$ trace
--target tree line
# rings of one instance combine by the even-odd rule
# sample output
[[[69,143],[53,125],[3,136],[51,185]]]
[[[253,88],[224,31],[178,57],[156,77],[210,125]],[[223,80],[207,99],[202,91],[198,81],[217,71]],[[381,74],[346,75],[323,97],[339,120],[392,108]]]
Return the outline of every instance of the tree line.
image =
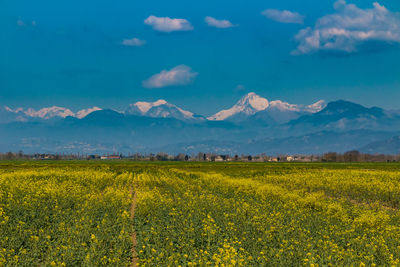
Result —
[[[329,152],[322,155],[287,155],[269,156],[265,154],[253,155],[246,154],[236,155],[209,153],[200,153],[188,155],[188,154],[181,153],[174,155],[162,152],[154,154],[130,153],[126,155],[118,153],[109,153],[101,155],[90,155],[82,153],[44,153],[25,154],[21,151],[17,152],[12,152],[0,153],[0,160],[90,160],[113,159],[123,159],[137,161],[212,161],[228,161],[251,162],[400,162],[400,155],[368,154],[354,150],[343,153]]]
[[[362,153],[356,150],[352,150],[354,151],[349,151],[341,154],[339,153],[333,152],[325,153],[322,157],[322,161],[327,162],[399,162],[400,160],[400,155],[396,155],[374,154],[370,154]]]

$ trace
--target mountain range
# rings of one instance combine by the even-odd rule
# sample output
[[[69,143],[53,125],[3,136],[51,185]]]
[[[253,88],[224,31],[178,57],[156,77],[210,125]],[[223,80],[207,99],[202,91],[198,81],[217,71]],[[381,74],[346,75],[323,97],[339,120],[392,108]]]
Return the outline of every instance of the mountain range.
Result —
[[[248,119],[249,117],[257,114],[257,118],[267,117],[278,123],[286,122],[302,115],[314,113],[319,111],[325,107],[325,103],[322,99],[314,104],[308,106],[292,104],[278,100],[269,102],[266,98],[261,97],[254,93],[248,93],[239,100],[232,108],[221,111],[207,118],[193,113],[161,99],[154,102],[144,102],[140,101],[129,105],[124,112],[119,112],[128,115],[143,116],[157,118],[173,118],[181,120],[191,120],[230,121],[237,122]],[[55,106],[43,108],[38,110],[31,108],[20,108],[12,109],[7,106],[0,107],[0,122],[22,121],[43,120],[58,118],[75,117],[81,119],[93,112],[103,110],[98,107],[94,107],[78,111],[75,113],[68,108]]]
[[[376,107],[368,108],[358,104],[342,100],[327,103],[322,100],[310,105],[292,104],[279,100],[270,101],[254,93],[248,93],[230,108],[222,110],[211,116],[207,117],[183,109],[164,100],[158,100],[154,102],[138,102],[131,104],[123,111],[119,111],[94,107],[74,112],[70,109],[56,106],[41,109],[0,107],[0,151],[49,152],[63,152],[104,153],[111,152],[131,153],[135,152],[150,153],[162,152],[173,153],[186,153],[209,152],[232,154],[260,153],[273,154],[318,154],[331,151],[340,152],[355,149],[370,153],[400,153],[400,113]]]
[[[15,121],[22,121],[22,122],[38,120],[47,120],[61,118],[71,117],[75,117],[80,119],[85,117],[89,114],[95,111],[102,110],[98,107],[94,107],[78,111],[75,113],[70,110],[70,109],[62,107],[55,106],[43,108],[38,110],[32,108],[24,109],[22,108],[12,109],[7,106],[3,106],[5,107],[0,107],[0,123],[3,123]]]

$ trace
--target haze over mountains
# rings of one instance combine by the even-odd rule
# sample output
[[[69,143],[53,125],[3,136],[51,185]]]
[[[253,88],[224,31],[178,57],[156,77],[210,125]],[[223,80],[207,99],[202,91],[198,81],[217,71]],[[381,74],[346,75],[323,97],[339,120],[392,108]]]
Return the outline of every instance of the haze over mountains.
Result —
[[[211,152],[233,154],[249,153],[284,154],[314,154],[332,151],[339,152],[355,149],[370,153],[400,153],[400,138],[396,138],[400,132],[400,112],[389,111],[376,107],[368,108],[358,104],[342,100],[326,103],[322,100],[310,105],[292,104],[278,100],[270,101],[254,93],[248,93],[231,107],[208,117],[185,110],[164,100],[152,102],[137,102],[129,105],[123,112],[95,107],[74,112],[67,108],[54,106],[37,110],[31,109],[0,107],[0,151],[49,152],[56,153],[67,152],[101,153],[114,152],[128,153],[139,152],[155,153],[157,152],[184,153]]]

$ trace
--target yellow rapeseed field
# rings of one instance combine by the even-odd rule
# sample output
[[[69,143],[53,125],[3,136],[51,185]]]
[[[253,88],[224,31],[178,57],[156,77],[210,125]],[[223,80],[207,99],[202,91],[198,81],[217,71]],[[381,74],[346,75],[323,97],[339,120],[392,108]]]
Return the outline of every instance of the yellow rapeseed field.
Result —
[[[139,266],[400,266],[400,166],[395,164],[286,164],[212,163],[132,163],[128,162],[84,163],[0,163],[0,266],[132,266],[134,253],[138,256]],[[131,219],[132,191],[137,193],[135,215]],[[137,240],[131,240],[134,232]]]
[[[129,217],[129,210],[131,198],[129,194],[129,187],[132,183],[132,173],[126,173],[118,174],[109,170],[106,166],[97,169],[36,165],[26,169],[10,168],[0,171],[0,266],[97,266],[101,265],[124,266],[128,265],[131,257],[131,239],[132,223]]]

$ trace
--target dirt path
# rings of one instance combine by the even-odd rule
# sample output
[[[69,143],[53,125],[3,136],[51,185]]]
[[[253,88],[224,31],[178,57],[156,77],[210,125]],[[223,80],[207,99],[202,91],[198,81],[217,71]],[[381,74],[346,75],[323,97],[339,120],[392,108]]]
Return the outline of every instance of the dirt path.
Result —
[[[133,255],[131,267],[136,267],[138,262],[138,256],[136,251],[137,241],[136,236],[136,232],[134,228],[132,235],[132,257]],[[130,217],[132,221],[134,220],[137,201],[137,194],[136,192],[137,190],[134,191],[133,187],[130,188],[130,193],[132,197],[132,203],[130,211]]]

